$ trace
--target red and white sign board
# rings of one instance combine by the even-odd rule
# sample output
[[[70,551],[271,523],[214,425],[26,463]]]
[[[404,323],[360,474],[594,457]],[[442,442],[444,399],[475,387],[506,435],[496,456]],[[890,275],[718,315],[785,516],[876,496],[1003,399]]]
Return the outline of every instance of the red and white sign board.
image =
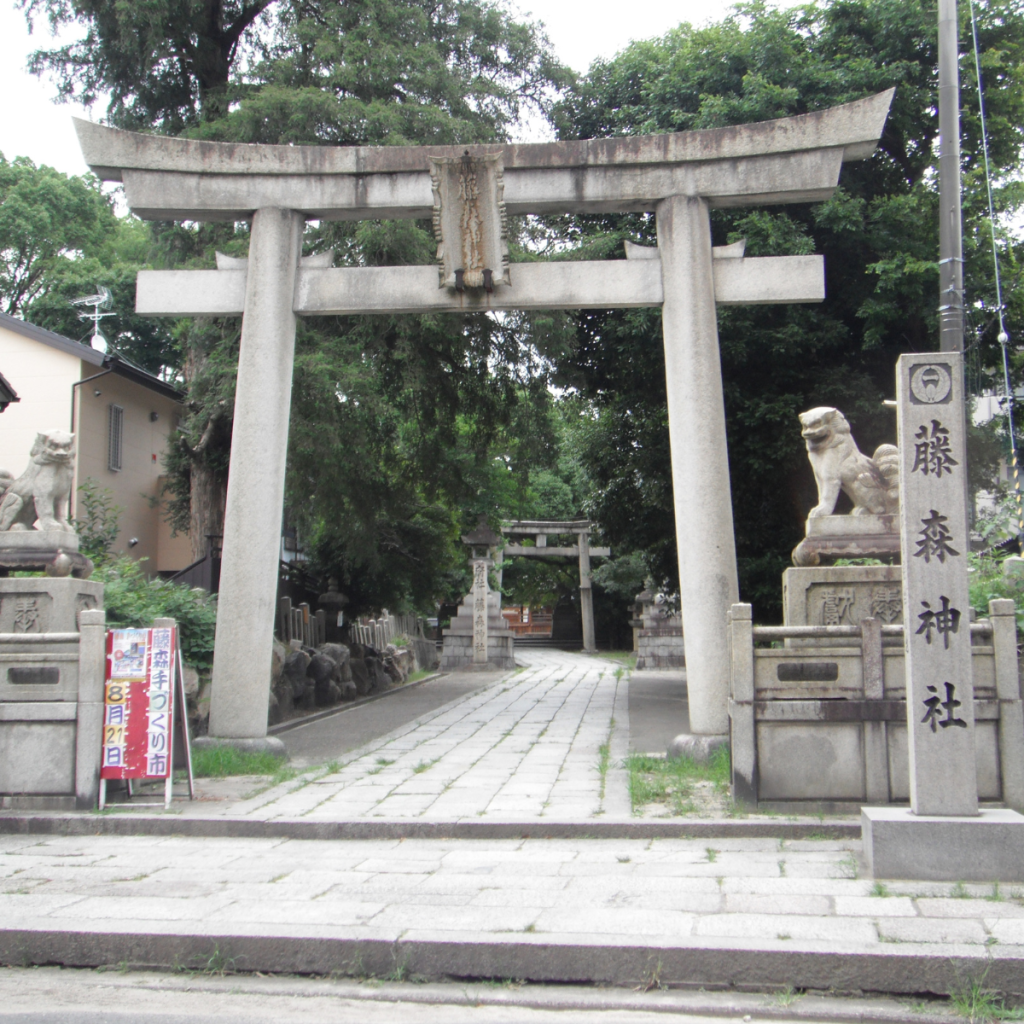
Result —
[[[105,801],[106,779],[166,779],[166,804],[170,802],[173,761],[173,736],[176,670],[180,665],[176,627],[108,630],[101,770],[101,808]]]

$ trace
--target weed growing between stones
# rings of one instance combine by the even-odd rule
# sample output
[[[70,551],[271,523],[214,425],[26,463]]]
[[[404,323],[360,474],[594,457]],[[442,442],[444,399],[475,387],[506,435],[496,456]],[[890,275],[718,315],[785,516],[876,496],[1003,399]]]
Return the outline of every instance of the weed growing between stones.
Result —
[[[996,991],[983,987],[988,973],[987,968],[980,976],[960,980],[950,991],[949,995],[951,1007],[956,1013],[972,1022],[995,1021],[1017,1021],[1024,1020],[1024,1007],[1007,1007],[1001,995]]]
[[[728,797],[731,768],[728,748],[716,749],[707,763],[700,763],[689,757],[667,758],[638,754],[629,754],[624,763],[629,775],[629,789],[633,814],[641,814],[647,804],[662,804],[667,815],[683,815],[704,812],[706,817],[724,811],[724,802]],[[697,800],[704,806],[699,808]]]
[[[602,801],[605,795],[607,774],[609,766],[610,754],[610,748],[608,742],[599,746],[599,758],[598,769],[600,776],[599,796]]]
[[[886,885],[882,882],[876,881],[871,889],[870,894],[872,896],[885,898],[891,896],[891,894]]]
[[[774,1000],[777,1005],[784,1007],[790,1006],[805,994],[802,990],[794,989],[792,985],[787,985],[775,994]],[[779,939],[783,938],[787,939],[791,936],[779,934]]]

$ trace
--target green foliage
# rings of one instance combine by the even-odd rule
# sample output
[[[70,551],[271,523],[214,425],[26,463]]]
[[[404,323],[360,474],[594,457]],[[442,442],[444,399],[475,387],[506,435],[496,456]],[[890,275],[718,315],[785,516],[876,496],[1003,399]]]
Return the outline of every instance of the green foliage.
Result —
[[[5,312],[14,316],[21,313],[45,291],[47,275],[66,269],[87,251],[100,245],[116,231],[116,220],[110,202],[103,196],[94,180],[66,175],[46,166],[38,167],[25,156],[8,161],[0,153],[0,302]]]
[[[80,551],[98,564],[105,562],[119,532],[119,520],[124,508],[113,504],[113,492],[108,488],[100,488],[97,482],[90,476],[78,487],[80,494],[78,505],[84,514],[73,521],[73,526],[79,537]]]
[[[839,188],[828,202],[771,209],[712,210],[712,232],[715,245],[746,238],[749,256],[824,253],[828,277],[826,302],[816,306],[721,307],[718,314],[741,591],[762,621],[781,612],[779,579],[816,497],[796,415],[812,406],[833,405],[845,411],[862,451],[896,438],[892,413],[880,403],[893,395],[895,361],[900,352],[936,348],[937,267],[936,140],[936,9],[932,0],[826,0],[783,11],[748,3],[722,22],[699,28],[684,24],[657,40],[633,43],[611,60],[598,62],[554,110],[559,138],[572,139],[721,127],[818,110],[897,86],[892,108],[878,151],[866,161],[844,165]],[[618,550],[644,551],[656,582],[678,585],[660,321],[656,310],[581,313],[570,353],[558,362],[557,381],[589,398],[597,414],[579,450],[596,487],[588,508]],[[1024,9],[1010,0],[977,4],[998,212],[1004,217],[1017,208],[1023,194],[1016,184],[1024,138]],[[969,354],[971,386],[977,391],[994,383],[991,259],[988,251],[976,99],[964,68],[965,274],[977,341]],[[654,242],[653,216],[633,215],[574,217],[567,231],[576,258],[621,258],[622,241]],[[1024,292],[1013,275],[1024,258],[1024,247],[1000,233],[1011,337],[1024,334]],[[976,487],[991,466],[991,451],[979,460],[971,450]]]
[[[971,608],[981,617],[987,617],[989,613],[988,604],[989,600],[1010,598],[1016,602],[1016,618],[1018,637],[1024,636],[1024,576],[1004,574],[1002,559],[976,554],[970,554],[970,583],[969,588]]]
[[[154,373],[177,361],[171,334],[160,321],[135,315],[135,275],[156,257],[151,227],[133,217],[117,218],[111,201],[92,176],[69,176],[20,156],[9,162],[0,154],[0,305],[3,311],[73,339],[86,339],[90,333],[69,301],[105,285],[111,291],[113,316],[103,320],[102,331],[114,351]]]
[[[229,141],[319,145],[472,143],[504,140],[526,108],[543,109],[571,76],[553,57],[541,28],[491,0],[357,0],[342,5],[335,0],[224,0],[208,6],[158,0],[142,5],[110,0],[19,0],[22,8],[65,31],[83,30],[76,42],[36,53],[33,68],[55,75],[61,95],[86,100],[109,91],[108,121],[116,126]],[[549,432],[534,426],[550,402],[543,377],[533,378],[530,352],[516,329],[521,317],[398,316],[310,318],[299,325],[293,385],[287,500],[290,519],[298,524],[316,572],[336,576],[351,599],[351,614],[378,606],[431,608],[436,600],[463,594],[464,557],[458,537],[480,510],[492,515],[525,487],[528,459],[543,465]],[[189,394],[182,428],[166,462],[171,484],[170,512],[175,529],[192,531],[194,550],[202,546],[202,534],[221,532],[237,358],[238,320],[225,319],[173,325]],[[307,253],[333,248],[341,265],[428,264],[436,248],[429,223],[391,221],[310,225],[303,245]],[[212,266],[214,249],[245,256],[249,236],[243,225],[160,225],[155,231],[151,260],[166,266]]]
[[[146,627],[157,617],[172,617],[178,622],[183,661],[202,671],[208,671],[212,666],[217,601],[205,591],[158,578],[147,578],[140,563],[126,556],[107,560],[97,568],[91,578],[105,585],[104,598],[108,627]]]
[[[630,602],[644,589],[644,583],[649,571],[642,554],[632,553],[616,558],[611,558],[601,563],[592,573],[592,581],[604,589]]]

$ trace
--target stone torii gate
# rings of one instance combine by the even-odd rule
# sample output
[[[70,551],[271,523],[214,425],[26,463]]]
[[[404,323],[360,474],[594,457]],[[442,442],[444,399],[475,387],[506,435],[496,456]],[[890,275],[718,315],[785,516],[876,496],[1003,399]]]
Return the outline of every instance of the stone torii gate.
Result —
[[[451,147],[293,147],[204,142],[129,133],[83,121],[75,122],[85,159],[99,178],[123,182],[128,205],[140,218],[252,222],[248,261],[225,261],[220,270],[140,272],[136,310],[143,315],[180,316],[242,315],[242,322],[213,675],[210,734],[241,745],[266,743],[268,688],[288,433],[296,315],[662,306],[681,601],[686,635],[691,729],[700,735],[726,734],[729,667],[726,615],[738,595],[716,304],[820,301],[824,296],[824,268],[821,256],[746,258],[733,246],[712,250],[709,208],[820,201],[834,193],[843,161],[869,157],[879,139],[891,100],[892,90],[843,106],[769,122],[696,132],[526,145]],[[624,261],[509,264],[504,236],[506,214],[632,212],[656,214],[657,249],[630,248]],[[432,218],[439,237],[439,266],[330,268],[330,255],[300,260],[303,223],[311,219],[349,219]]]
[[[595,557],[609,558],[612,550],[607,547],[590,547],[589,538],[593,524],[588,520],[555,521],[551,520],[516,520],[502,524],[502,533],[512,537],[534,536],[536,546],[530,547],[522,544],[509,543],[499,550],[497,565],[499,569],[504,557],[532,557],[539,558],[566,557],[579,558],[581,612],[583,649],[587,653],[596,653],[596,649],[590,558]],[[548,535],[576,534],[578,544],[567,546],[547,546]]]

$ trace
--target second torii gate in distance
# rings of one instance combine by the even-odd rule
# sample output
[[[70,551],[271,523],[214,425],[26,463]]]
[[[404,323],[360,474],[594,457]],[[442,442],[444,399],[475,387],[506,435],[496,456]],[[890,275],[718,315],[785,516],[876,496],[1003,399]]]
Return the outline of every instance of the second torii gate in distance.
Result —
[[[701,735],[722,735],[728,732],[729,647],[726,620],[738,590],[716,303],[816,302],[825,298],[822,256],[744,258],[732,245],[712,250],[710,207],[818,202],[833,195],[843,162],[870,157],[884,127],[893,91],[845,105],[779,120],[703,131],[525,145],[360,147],[242,145],[133,134],[83,121],[75,122],[87,164],[103,180],[123,181],[127,206],[140,217],[157,220],[251,221],[249,258],[198,271],[144,271],[139,274],[136,307],[143,316],[242,316],[211,699],[210,735],[243,746],[271,745],[266,736],[280,531],[286,466],[296,316],[661,306],[681,601],[687,640],[687,680],[691,729]],[[624,261],[508,263],[505,228],[507,214],[654,212],[658,248],[628,252]],[[331,267],[329,255],[300,260],[303,225],[308,219],[434,219],[439,267]]]
[[[532,557],[539,558],[562,557],[578,557],[579,563],[582,631],[584,652],[593,654],[597,652],[595,632],[590,558],[595,557],[611,557],[610,547],[590,547],[589,538],[593,525],[589,520],[556,521],[552,520],[518,520],[503,523],[502,533],[511,537],[534,536],[535,546],[531,547],[513,543],[506,544],[498,553],[498,559],[503,561],[504,557]],[[547,546],[548,535],[560,535],[576,534],[578,544],[567,546]]]

